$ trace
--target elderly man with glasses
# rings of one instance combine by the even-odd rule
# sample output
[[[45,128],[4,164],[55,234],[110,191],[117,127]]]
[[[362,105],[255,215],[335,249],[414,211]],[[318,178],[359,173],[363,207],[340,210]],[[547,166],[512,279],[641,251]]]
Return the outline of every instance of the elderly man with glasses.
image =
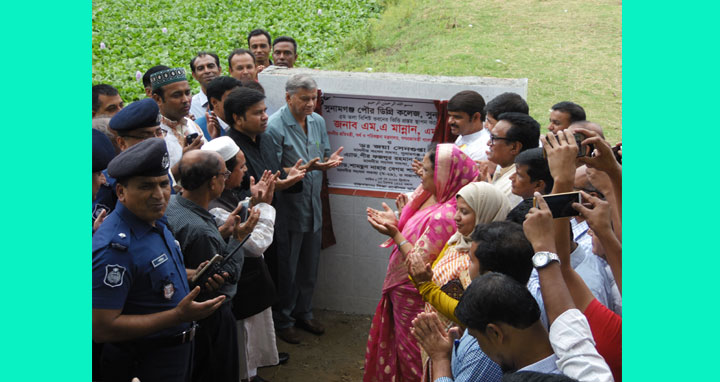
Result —
[[[508,196],[511,206],[515,206],[521,202],[522,198],[512,193],[512,182],[511,177],[516,173],[515,157],[525,150],[538,147],[540,131],[540,124],[528,115],[515,112],[507,112],[498,115],[498,121],[491,131],[487,154],[490,161],[501,167],[493,174],[492,183]]]

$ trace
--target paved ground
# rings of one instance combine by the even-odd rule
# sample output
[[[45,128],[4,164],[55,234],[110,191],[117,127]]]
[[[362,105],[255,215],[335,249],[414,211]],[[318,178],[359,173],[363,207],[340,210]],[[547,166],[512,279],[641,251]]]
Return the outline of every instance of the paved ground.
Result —
[[[278,351],[290,353],[290,359],[287,364],[271,367],[261,368],[258,373],[262,378],[272,382],[353,382],[362,380],[364,359],[367,338],[372,316],[346,314],[334,311],[316,310],[315,317],[326,327],[326,332],[321,336],[316,336],[298,329],[302,342],[297,345],[292,345],[278,339]]]

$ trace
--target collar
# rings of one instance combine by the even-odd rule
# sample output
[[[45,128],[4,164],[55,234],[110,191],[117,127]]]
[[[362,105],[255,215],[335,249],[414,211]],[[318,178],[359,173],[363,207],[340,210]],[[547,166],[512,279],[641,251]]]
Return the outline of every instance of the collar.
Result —
[[[461,140],[465,141],[466,140],[473,141],[481,137],[486,130],[484,127],[478,131],[474,133],[469,134],[460,136]]]
[[[204,109],[207,105],[209,101],[205,93],[204,93],[201,88],[200,90],[201,91],[192,97],[194,98],[198,97],[196,98]]]
[[[156,228],[160,229],[165,224],[162,224],[163,220],[155,220],[156,227],[153,226],[137,217],[134,213],[127,208],[122,202],[118,201],[115,210],[118,214],[121,219],[128,225],[130,229],[137,238],[141,238],[150,231]]]
[[[176,130],[178,126],[186,126],[187,124],[187,118],[184,117],[178,121],[174,121],[167,118],[163,115],[161,113],[161,123],[174,130]]]
[[[258,134],[254,142],[249,136],[242,132],[238,130],[233,128],[228,131],[228,136],[234,139],[240,140],[242,144],[243,143],[250,145],[254,147],[260,147],[261,138],[265,133]],[[247,156],[247,152],[245,155]]]
[[[280,111],[281,118],[286,126],[296,126],[300,128],[299,124],[286,104],[286,105],[281,108]],[[306,116],[306,125],[312,121],[314,112],[313,114]]]
[[[571,265],[573,269],[577,268],[585,259],[587,255],[584,246],[578,244],[576,248],[570,255]]]
[[[556,361],[558,361],[558,357],[554,354],[549,356],[532,364],[526,366],[516,371],[518,372],[525,371],[531,371],[543,373],[556,373],[558,369],[557,366]]]
[[[177,194],[173,196],[176,200],[179,205],[196,214],[203,218],[203,219],[212,221],[214,225],[214,218],[212,214],[211,214],[205,209],[198,205],[194,202]]]
[[[502,169],[498,172],[496,172],[494,179],[498,179],[502,177],[508,173],[509,172],[515,169],[515,163],[512,164],[506,167],[500,168]]]
[[[228,124],[219,117],[217,117],[217,119],[222,129],[226,132],[228,131],[230,127],[229,124]]]

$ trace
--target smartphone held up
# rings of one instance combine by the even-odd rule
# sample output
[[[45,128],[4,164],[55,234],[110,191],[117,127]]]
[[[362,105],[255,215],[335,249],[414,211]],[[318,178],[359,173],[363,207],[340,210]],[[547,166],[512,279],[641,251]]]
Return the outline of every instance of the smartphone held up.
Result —
[[[568,217],[578,216],[581,214],[571,206],[574,203],[582,203],[581,195],[579,191],[554,194],[544,195],[543,198],[547,204],[551,212],[554,219]],[[537,197],[533,197],[533,207],[538,207],[538,201]]]
[[[585,134],[579,133],[575,133],[573,134],[576,143],[579,149],[578,152],[577,157],[582,157],[591,155],[595,148],[593,144],[587,145],[582,145],[582,143],[586,138]],[[547,153],[543,147],[543,158],[547,158]],[[559,139],[556,133],[555,135],[556,139]]]

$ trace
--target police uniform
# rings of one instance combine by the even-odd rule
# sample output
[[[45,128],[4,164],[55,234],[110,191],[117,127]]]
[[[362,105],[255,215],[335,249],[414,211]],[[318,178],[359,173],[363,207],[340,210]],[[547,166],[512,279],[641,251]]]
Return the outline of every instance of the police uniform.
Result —
[[[159,126],[160,122],[159,107],[153,99],[147,98],[142,100],[134,102],[125,107],[113,116],[109,122],[109,126],[112,130],[116,131],[119,136],[125,135],[136,129]],[[102,172],[107,182],[100,187],[93,203],[93,220],[97,218],[103,209],[109,214],[115,207],[117,202],[117,197],[115,193],[116,180],[106,170]]]
[[[117,203],[115,209],[105,220],[93,237],[92,245],[93,257],[93,309],[122,310],[122,315],[145,315],[173,309],[190,292],[182,255],[179,245],[165,224],[165,219],[156,220],[155,227],[140,219],[121,203]],[[132,341],[105,344],[102,356],[102,372],[105,381],[115,380],[128,382],[133,376],[145,381],[181,381],[188,378],[192,355],[192,341],[195,329],[193,323],[183,323]],[[168,165],[167,151],[164,139],[152,138],[133,146],[116,157],[108,167],[109,174],[123,180],[133,176],[156,176],[166,173]]]
[[[101,172],[105,175],[107,181],[107,174],[105,170],[108,164],[113,158],[115,155],[115,150],[107,136],[99,130],[93,129],[92,132],[92,173]],[[103,207],[107,204],[104,192],[108,190],[106,184],[102,184],[98,190],[98,194],[93,202],[93,213],[92,220],[94,221],[100,213],[103,208],[111,212],[111,208]],[[103,188],[104,188],[102,197],[98,196]],[[111,206],[114,206],[114,201]]]

